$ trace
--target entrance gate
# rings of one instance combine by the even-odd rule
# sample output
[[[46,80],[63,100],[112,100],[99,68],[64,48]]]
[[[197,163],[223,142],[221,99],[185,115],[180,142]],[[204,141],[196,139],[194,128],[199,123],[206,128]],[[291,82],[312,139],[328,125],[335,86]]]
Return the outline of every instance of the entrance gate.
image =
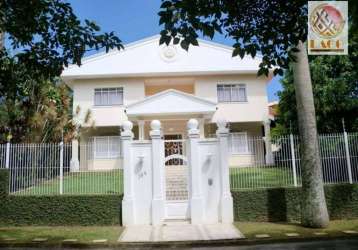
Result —
[[[173,134],[171,135],[166,135],[164,136],[165,170],[165,185],[166,189],[165,196],[166,203],[165,214],[165,219],[189,219],[189,205],[188,198],[189,200],[188,177],[188,170],[186,152],[186,140],[182,139],[182,134]]]
[[[187,124],[187,139],[183,140],[181,136],[162,137],[161,123],[157,119],[151,122],[150,141],[133,141],[133,124],[129,121],[124,122],[122,126],[121,138],[122,142],[124,195],[122,202],[122,220],[124,226],[141,225],[163,225],[166,219],[190,219],[191,224],[233,223],[233,201],[230,191],[228,157],[228,130],[226,122],[218,122],[217,139],[206,139],[200,138],[200,131],[198,127],[198,120],[190,119]]]

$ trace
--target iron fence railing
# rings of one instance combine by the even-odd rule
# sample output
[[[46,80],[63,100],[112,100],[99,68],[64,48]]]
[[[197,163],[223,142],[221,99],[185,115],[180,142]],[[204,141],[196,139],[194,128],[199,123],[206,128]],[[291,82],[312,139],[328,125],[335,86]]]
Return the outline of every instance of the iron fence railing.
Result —
[[[232,154],[231,159],[236,158],[231,165],[230,171],[231,189],[234,190],[256,188],[284,187],[289,186],[300,186],[302,183],[302,175],[300,151],[300,142],[298,136],[294,135],[287,135],[271,138],[268,146],[265,138],[259,137],[247,137],[244,142],[233,142],[237,145],[248,144],[240,147],[248,149],[246,153],[236,152],[231,142],[239,137],[231,136],[229,143],[229,147]],[[319,135],[319,146],[323,178],[324,184],[345,183],[358,183],[358,133],[342,133],[340,134],[327,134]],[[267,154],[272,153],[272,160],[268,162]]]

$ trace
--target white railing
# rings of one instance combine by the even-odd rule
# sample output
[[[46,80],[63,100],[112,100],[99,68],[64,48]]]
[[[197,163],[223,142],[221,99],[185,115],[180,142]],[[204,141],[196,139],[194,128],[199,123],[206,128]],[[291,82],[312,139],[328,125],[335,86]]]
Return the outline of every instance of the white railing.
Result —
[[[80,164],[79,171],[71,172],[71,166],[72,148],[71,144],[52,143],[40,144],[16,144],[8,143],[0,145],[0,168],[8,168],[10,175],[9,189],[12,194],[23,195],[83,194],[103,194],[122,193],[123,189],[122,162],[119,153],[113,157],[95,157],[93,141],[79,144],[79,158]],[[230,166],[230,177],[232,190],[255,188],[261,188],[295,186],[301,186],[300,145],[298,135],[289,135],[272,138],[271,142],[272,162],[267,162],[267,144],[264,138],[258,137],[243,136],[239,135],[230,136],[229,143],[231,149]],[[320,154],[322,165],[323,179],[326,184],[339,183],[358,183],[358,133],[341,133],[319,135]],[[174,149],[166,154],[176,154],[185,155],[185,142],[180,140],[181,146],[175,145]],[[119,145],[113,146],[120,152],[120,140],[117,136],[114,140]],[[168,150],[175,140],[168,144]],[[233,147],[235,143],[240,146]]]
[[[91,169],[87,166],[77,171],[71,172],[70,164],[72,155],[72,148],[71,144],[55,143],[27,144],[8,144],[0,145],[0,168],[9,168],[9,192],[14,195],[41,195],[76,194],[121,194],[123,191],[123,185],[122,171],[117,163],[115,167],[100,169]],[[83,160],[82,162],[88,163],[88,161]],[[8,154],[5,153],[8,148]]]
[[[271,139],[271,149],[273,161],[267,162],[266,154],[270,151],[266,149],[265,138],[259,137],[249,137],[247,138],[239,137],[234,134],[230,136],[229,145],[231,149],[231,167],[230,171],[231,185],[232,190],[254,188],[261,188],[293,186],[301,186],[301,180],[300,144],[298,136],[294,135],[289,135],[277,137]],[[327,134],[319,135],[319,141],[320,153],[324,183],[328,184],[341,183],[358,183],[358,133],[342,133],[340,134]],[[244,142],[248,142],[240,149],[248,148],[247,152],[238,151],[236,145],[244,145]],[[234,140],[240,140],[239,142]]]

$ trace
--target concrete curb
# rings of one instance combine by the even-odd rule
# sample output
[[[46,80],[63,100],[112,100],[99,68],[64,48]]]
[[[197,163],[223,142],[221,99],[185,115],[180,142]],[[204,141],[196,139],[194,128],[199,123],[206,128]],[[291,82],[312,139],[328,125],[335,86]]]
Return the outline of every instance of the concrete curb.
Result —
[[[345,239],[349,240],[358,239],[358,235],[341,235],[343,236],[329,237],[322,236],[318,237],[295,237],[275,239],[270,238],[258,239],[246,239],[248,238],[229,240],[216,240],[194,241],[185,241],[157,242],[151,242],[119,243],[105,243],[101,244],[95,243],[85,243],[73,242],[69,243],[59,242],[23,242],[0,242],[0,248],[3,247],[55,247],[59,248],[63,247],[70,248],[121,248],[119,249],[128,248],[136,248],[140,247],[151,248],[171,248],[175,247],[179,248],[184,247],[199,247],[212,246],[210,247],[219,246],[232,246],[255,245],[275,243],[309,242],[327,240],[340,240]]]

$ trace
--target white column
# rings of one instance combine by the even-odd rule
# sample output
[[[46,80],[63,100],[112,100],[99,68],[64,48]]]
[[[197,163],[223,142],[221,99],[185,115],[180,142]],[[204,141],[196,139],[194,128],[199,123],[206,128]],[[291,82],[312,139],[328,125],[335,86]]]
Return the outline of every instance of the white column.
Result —
[[[219,158],[220,178],[220,188],[221,186],[219,216],[221,223],[232,223],[234,219],[233,212],[233,199],[230,190],[230,177],[228,160],[229,154],[228,155],[229,150],[228,145],[229,130],[227,127],[227,123],[224,119],[217,122],[218,128],[216,132],[217,137],[218,141]]]
[[[131,145],[133,138],[133,134],[132,130],[133,126],[132,122],[128,121],[124,121],[122,125],[123,130],[121,133],[122,148],[123,158],[123,174],[124,194],[122,202],[122,221],[124,226],[135,225],[135,208],[133,188],[134,168],[133,170],[134,165],[131,161]]]
[[[200,138],[205,138],[205,119],[201,118],[203,119],[199,119],[199,124]]]
[[[269,120],[265,120],[263,124],[264,124],[264,131],[265,135],[264,139],[265,143],[265,149],[266,153],[265,158],[266,164],[270,165],[274,164],[273,154],[272,151],[271,143],[270,126],[270,122]]]
[[[352,173],[352,169],[350,159],[349,144],[348,139],[348,135],[346,131],[344,131],[344,137],[345,149],[347,165],[348,173],[349,183],[352,184],[353,182]]]
[[[145,138],[144,131],[145,121],[143,120],[139,120],[138,123],[138,139],[140,140],[144,140]]]
[[[295,150],[294,143],[294,139],[292,134],[290,134],[290,142],[291,158],[292,166],[293,178],[294,186],[297,187],[298,183],[297,185],[297,180],[296,165]]]
[[[200,132],[198,128],[198,121],[195,119],[190,119],[187,124],[188,132],[188,145],[187,149],[188,159],[189,174],[190,184],[190,198],[191,220],[191,224],[201,224],[205,218],[204,211],[204,203],[202,191],[201,174],[201,169],[199,163],[198,141],[200,136]]]
[[[152,225],[162,225],[164,221],[165,213],[165,186],[164,173],[165,169],[164,162],[164,142],[161,137],[161,124],[159,120],[153,120],[151,123],[151,128],[150,135],[152,142],[152,160],[153,188],[152,211]]]
[[[9,169],[10,161],[10,143],[9,140],[6,144],[6,153],[5,164],[5,168],[8,169]]]
[[[63,151],[64,147],[63,142],[62,140],[59,145],[60,147],[60,177],[59,175],[60,179],[59,178],[60,182],[60,188],[59,192],[61,196],[63,193]]]
[[[72,146],[71,148],[72,152],[72,156],[70,164],[70,170],[71,172],[75,172],[79,171],[79,155],[78,153],[79,143],[77,139],[73,139],[72,142]]]

